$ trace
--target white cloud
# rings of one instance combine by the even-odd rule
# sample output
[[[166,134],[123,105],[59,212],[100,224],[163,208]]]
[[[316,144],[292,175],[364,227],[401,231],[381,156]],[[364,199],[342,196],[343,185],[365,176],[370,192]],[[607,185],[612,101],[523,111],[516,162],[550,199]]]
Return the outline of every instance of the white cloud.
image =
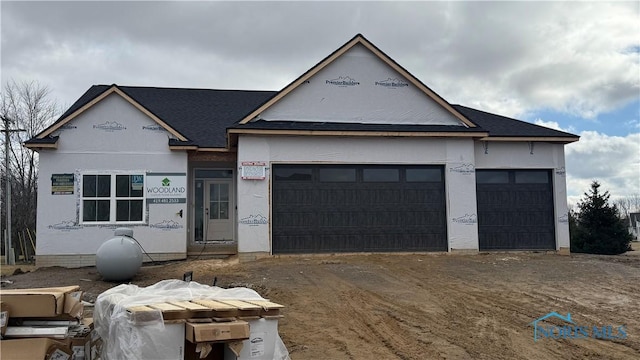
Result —
[[[640,6],[632,2],[311,2],[2,2],[2,79],[53,81],[49,86],[63,95],[62,102],[71,102],[97,80],[108,83],[119,82],[134,85],[160,85],[214,88],[227,88],[246,84],[246,88],[276,90],[293,80],[357,33],[361,33],[408,70],[449,101],[516,118],[542,108],[593,119],[636,98],[640,90],[640,65],[639,56]]]
[[[567,191],[569,203],[576,204],[588,190],[592,181],[596,180],[602,184],[602,189],[609,191],[612,200],[618,198],[640,193],[640,133],[630,134],[624,137],[618,136],[610,136],[592,131],[585,131],[580,133],[580,141],[565,146],[567,177]]]
[[[570,126],[566,128],[561,127],[559,123],[555,121],[546,121],[542,119],[539,118],[534,121],[534,124],[561,131],[565,132],[574,133],[576,129],[571,126]]]

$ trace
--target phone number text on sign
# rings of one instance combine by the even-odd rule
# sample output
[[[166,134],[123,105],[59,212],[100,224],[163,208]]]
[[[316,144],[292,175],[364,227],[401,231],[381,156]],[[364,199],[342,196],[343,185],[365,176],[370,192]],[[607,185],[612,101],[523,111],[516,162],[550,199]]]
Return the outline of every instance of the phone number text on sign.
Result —
[[[264,162],[242,162],[241,173],[241,178],[247,180],[264,180],[266,177],[266,167]]]

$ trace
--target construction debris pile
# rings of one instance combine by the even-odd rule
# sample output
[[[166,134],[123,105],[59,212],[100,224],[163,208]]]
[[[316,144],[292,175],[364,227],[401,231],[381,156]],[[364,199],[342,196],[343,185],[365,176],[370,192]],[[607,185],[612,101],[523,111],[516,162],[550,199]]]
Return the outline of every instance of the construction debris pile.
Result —
[[[102,342],[95,331],[92,318],[83,318],[84,308],[81,298],[82,294],[79,286],[69,286],[65,287],[0,290],[0,299],[2,330],[2,336],[0,358],[15,360],[27,359],[32,360],[48,359],[65,360],[100,360],[99,354]]]
[[[264,299],[256,292],[247,288],[235,288],[227,289],[178,280],[165,280],[147,287],[125,284],[117,286],[100,294],[95,303],[92,320],[82,318],[82,306],[77,287],[59,288],[55,294],[49,289],[6,290],[1,292],[3,311],[8,308],[9,325],[2,341],[2,359],[112,360],[116,359],[167,360],[284,360],[289,359],[288,352],[278,333],[278,324],[283,306]],[[32,339],[17,339],[16,334],[29,332],[15,329],[26,327],[25,321],[15,322],[15,318],[24,318],[25,312],[15,313],[13,309],[19,304],[22,309],[28,307],[27,302],[40,309],[32,297],[51,293],[55,299],[52,317],[45,317],[41,311],[33,312],[31,318],[48,321],[71,321],[65,330],[57,329],[61,323],[36,322],[30,324]],[[36,345],[24,341],[38,342],[39,353],[24,357],[8,355],[7,348],[16,354],[28,348],[35,351]],[[86,326],[87,332],[78,332],[79,326]]]

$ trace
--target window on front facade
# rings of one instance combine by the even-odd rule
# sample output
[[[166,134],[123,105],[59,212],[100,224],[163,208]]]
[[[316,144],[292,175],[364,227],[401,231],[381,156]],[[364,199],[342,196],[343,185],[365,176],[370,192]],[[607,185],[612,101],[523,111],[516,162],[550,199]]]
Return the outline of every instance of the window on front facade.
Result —
[[[144,180],[144,175],[140,174],[133,174],[119,175],[111,174],[105,175],[101,174],[93,175],[86,174],[82,176],[82,219],[83,223],[107,223],[130,222],[143,222],[144,198],[143,186]]]

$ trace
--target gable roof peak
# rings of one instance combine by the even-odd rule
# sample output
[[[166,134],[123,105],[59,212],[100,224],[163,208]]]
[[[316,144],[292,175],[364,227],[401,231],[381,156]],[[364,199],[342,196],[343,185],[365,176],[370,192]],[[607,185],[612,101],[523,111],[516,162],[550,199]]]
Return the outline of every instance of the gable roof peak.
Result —
[[[245,124],[256,119],[259,115],[282,99],[298,87],[344,54],[357,44],[361,44],[374,55],[406,79],[418,89],[450,113],[467,127],[472,128],[477,127],[474,123],[456,109],[439,95],[428,87],[403,67],[373,44],[360,33],[358,33],[352,38],[317,64],[282,89],[277,94],[250,113],[238,122],[240,124]]]

